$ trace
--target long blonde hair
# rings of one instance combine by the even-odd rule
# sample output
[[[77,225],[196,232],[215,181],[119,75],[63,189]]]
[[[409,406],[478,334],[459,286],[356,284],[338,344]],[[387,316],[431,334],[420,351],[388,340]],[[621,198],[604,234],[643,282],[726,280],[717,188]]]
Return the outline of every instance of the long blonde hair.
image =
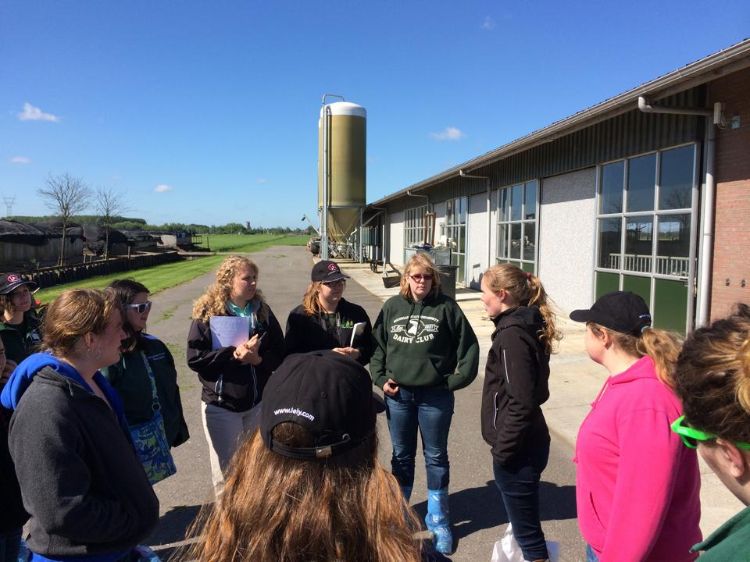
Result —
[[[698,329],[688,337],[679,356],[675,372],[676,392],[682,401],[687,422],[696,427],[732,441],[750,442],[750,305],[739,303],[728,318],[718,320],[709,327]]]
[[[518,303],[523,306],[534,306],[538,307],[544,321],[544,326],[539,335],[539,339],[544,345],[547,353],[554,353],[558,341],[562,339],[562,335],[556,326],[556,315],[553,309],[552,303],[538,277],[522,270],[514,265],[505,263],[495,265],[484,271],[483,280],[489,289],[495,293],[504,290]]]
[[[310,316],[316,315],[322,311],[318,296],[322,282],[318,281],[312,281],[308,286],[304,295],[302,303],[306,314]]]
[[[257,264],[245,256],[232,255],[224,259],[216,272],[216,281],[210,285],[204,294],[195,301],[192,312],[192,318],[206,323],[213,316],[222,316],[227,314],[226,309],[227,303],[230,299],[233,280],[237,272],[243,267],[248,267],[257,277],[259,272]],[[268,307],[260,290],[257,288],[253,300],[260,302],[258,317],[261,322],[267,322],[269,314]]]
[[[588,326],[596,335],[606,331],[612,339],[615,345],[625,353],[631,356],[640,358],[648,355],[654,362],[657,376],[660,381],[674,390],[675,386],[674,371],[681,347],[681,341],[677,335],[668,331],[649,327],[644,329],[639,336],[619,332],[609,329],[594,322],[588,322]]]
[[[440,293],[441,281],[439,271],[429,256],[423,253],[415,253],[409,260],[405,266],[400,281],[400,294],[405,298],[411,300],[413,299],[408,279],[412,271],[416,269],[423,269],[427,274],[432,276],[432,283],[430,292],[428,296],[433,297]]]
[[[323,460],[297,460],[280,455],[267,449],[258,430],[238,448],[232,460],[224,489],[213,507],[207,506],[193,529],[193,534],[202,530],[202,535],[182,559],[203,562],[286,562],[321,561],[416,562],[420,560],[420,544],[412,538],[421,525],[403,498],[396,479],[379,465],[377,458],[377,438],[374,433],[370,440],[338,457]],[[273,429],[273,439],[289,443],[305,444],[312,442],[307,431],[295,423],[285,422]]]

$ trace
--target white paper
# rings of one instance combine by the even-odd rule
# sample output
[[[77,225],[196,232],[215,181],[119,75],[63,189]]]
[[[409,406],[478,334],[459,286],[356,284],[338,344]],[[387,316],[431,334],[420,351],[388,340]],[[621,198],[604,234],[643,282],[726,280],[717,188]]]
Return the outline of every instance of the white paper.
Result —
[[[354,324],[352,329],[352,333],[350,342],[349,347],[353,347],[354,341],[357,336],[361,335],[364,331],[366,326],[366,322],[358,322]]]
[[[218,349],[231,346],[236,347],[248,340],[250,325],[250,317],[224,316],[214,316],[210,318],[210,328],[212,339],[212,349]]]

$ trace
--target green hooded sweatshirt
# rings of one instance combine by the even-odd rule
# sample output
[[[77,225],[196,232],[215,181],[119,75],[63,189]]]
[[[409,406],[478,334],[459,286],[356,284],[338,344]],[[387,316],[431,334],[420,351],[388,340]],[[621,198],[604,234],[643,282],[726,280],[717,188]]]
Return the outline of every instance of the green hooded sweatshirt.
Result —
[[[427,296],[422,302],[415,302],[400,295],[395,296],[386,301],[373,328],[375,350],[370,362],[370,371],[374,384],[382,388],[389,378],[404,386],[441,386],[454,391],[469,385],[477,376],[479,351],[477,339],[467,319],[455,301],[446,295]]]

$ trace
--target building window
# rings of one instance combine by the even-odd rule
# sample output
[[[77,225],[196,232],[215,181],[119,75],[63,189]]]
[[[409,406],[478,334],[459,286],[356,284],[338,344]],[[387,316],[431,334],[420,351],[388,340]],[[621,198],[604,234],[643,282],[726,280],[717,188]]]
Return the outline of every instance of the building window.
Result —
[[[694,210],[697,203],[697,187],[695,177],[696,146],[692,144],[605,164],[600,169],[598,188],[596,276],[596,296],[615,290],[631,290],[641,295],[650,306],[656,326],[683,332],[687,329],[688,311],[692,305],[690,287],[694,273]]]
[[[528,272],[535,273],[537,256],[537,210],[539,181],[534,180],[500,189],[497,194],[497,228],[496,263],[511,263]]]
[[[466,261],[467,241],[466,237],[467,229],[468,197],[458,197],[446,201],[446,245],[451,249],[451,264],[457,266],[456,279],[457,283],[464,283],[466,278]]]
[[[414,246],[421,246],[426,242],[427,206],[426,205],[415,208],[404,210],[404,264],[416,251]]]

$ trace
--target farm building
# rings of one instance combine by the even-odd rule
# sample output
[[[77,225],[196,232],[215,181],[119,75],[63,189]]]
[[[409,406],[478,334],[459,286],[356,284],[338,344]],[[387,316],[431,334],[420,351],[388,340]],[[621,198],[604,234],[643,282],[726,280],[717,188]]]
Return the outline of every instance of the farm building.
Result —
[[[369,204],[364,215],[363,241],[370,257],[401,266],[420,244],[428,243],[450,249],[459,285],[478,288],[482,273],[491,263],[510,262],[538,275],[562,312],[588,307],[597,296],[619,288],[641,294],[650,305],[656,326],[683,332],[726,314],[733,302],[748,301],[750,277],[750,118],[750,40],[744,41],[658,78]]]

